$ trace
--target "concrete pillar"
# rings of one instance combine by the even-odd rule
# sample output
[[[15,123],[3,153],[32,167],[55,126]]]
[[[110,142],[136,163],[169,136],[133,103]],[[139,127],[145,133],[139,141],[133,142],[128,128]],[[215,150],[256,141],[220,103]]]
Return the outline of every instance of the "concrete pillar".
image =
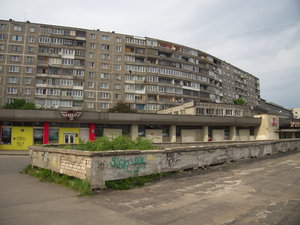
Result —
[[[176,125],[171,125],[170,128],[170,142],[176,142]]]
[[[229,135],[229,140],[234,141],[238,140],[237,139],[237,134],[236,127],[235,126],[231,126],[230,128]]]
[[[208,126],[203,126],[202,133],[203,131],[203,142],[208,142],[209,138]]]
[[[138,125],[134,124],[132,125],[131,126],[130,134],[131,140],[135,140],[138,136]]]

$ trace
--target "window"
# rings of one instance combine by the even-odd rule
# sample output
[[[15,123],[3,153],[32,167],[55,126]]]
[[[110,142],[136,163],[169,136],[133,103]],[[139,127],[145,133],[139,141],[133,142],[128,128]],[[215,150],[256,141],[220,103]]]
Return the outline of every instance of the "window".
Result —
[[[65,107],[71,107],[72,105],[72,101],[65,100],[61,100],[60,102],[60,106]]]
[[[100,83],[100,88],[103,89],[109,89],[109,84],[107,83]]]
[[[108,54],[103,54],[102,53],[101,58],[105,60],[109,60],[110,59],[110,55]]]
[[[109,74],[107,73],[101,73],[100,76],[100,78],[105,79],[109,79]]]
[[[115,84],[115,89],[119,90],[120,88],[121,90],[121,84]]]
[[[25,73],[32,73],[32,68],[30,67],[26,67],[25,69]]]
[[[102,50],[109,50],[110,48],[110,46],[106,44],[102,44],[101,47]]]
[[[94,103],[92,102],[88,102],[87,104],[87,108],[94,108]]]
[[[3,61],[4,59],[4,55],[0,55],[0,61]]]
[[[27,63],[32,63],[33,61],[33,57],[29,56],[27,56]]]
[[[95,73],[93,72],[88,72],[89,76],[88,74],[89,78],[94,78],[95,77]]]
[[[102,35],[102,40],[109,41],[110,39],[110,37],[106,35]]]
[[[49,142],[52,143],[58,143],[59,131],[59,129],[57,128],[50,128],[49,131]]]
[[[24,84],[31,84],[31,78],[26,77],[25,79],[24,77]]]
[[[90,82],[89,80],[88,85],[89,88],[94,88],[94,82]]]
[[[0,40],[4,40],[5,38],[5,34],[0,34]]]
[[[22,36],[20,35],[12,35],[12,41],[22,41]]]
[[[19,45],[12,45],[11,47],[11,51],[16,52],[20,52],[21,50],[21,46]]]
[[[204,109],[202,108],[196,108],[196,114],[199,115],[204,115]]]
[[[17,88],[7,88],[7,94],[17,94]]]
[[[0,24],[0,30],[6,30],[7,26],[6,24]]]
[[[0,44],[0,50],[4,50],[5,45],[4,44]]]
[[[32,46],[28,46],[28,50],[27,48],[28,53],[33,53],[34,51],[34,47]]]
[[[110,97],[110,93],[104,92],[100,92],[100,95],[99,95],[101,99],[109,99]]]
[[[101,65],[102,70],[103,69],[109,69],[109,64],[103,63]]]
[[[115,65],[115,70],[121,70],[121,65]]]
[[[30,26],[29,31],[33,33],[34,31],[35,33],[35,27],[31,27]]]
[[[121,80],[121,75],[119,74],[115,74],[115,80]]]
[[[65,79],[61,79],[60,81],[60,85],[65,86],[72,86],[73,84],[73,80]]]
[[[116,42],[122,42],[122,41],[121,37],[116,37]]]
[[[94,92],[89,92],[87,93],[88,97],[89,98],[94,98]]]
[[[107,103],[100,103],[100,108],[103,109],[108,109],[109,108],[109,104]]]
[[[95,68],[95,63],[94,62],[90,62],[88,63],[89,67],[90,68]]]
[[[225,112],[226,116],[232,116],[232,110],[230,110],[226,109]]]
[[[19,67],[17,66],[9,66],[9,72],[19,72]]]
[[[91,34],[91,38],[94,39],[96,39],[96,34]]]
[[[8,83],[17,83],[18,82],[18,78],[16,77],[8,77]]]
[[[30,95],[31,93],[31,89],[28,88],[24,88],[23,90],[23,94],[26,95]]]
[[[116,61],[121,61],[122,59],[123,58],[119,55],[116,55],[115,58]]]
[[[89,52],[89,58],[95,58],[95,53],[91,52]]]
[[[95,43],[90,43],[90,48],[96,48],[96,47]]]
[[[15,55],[11,56],[11,61],[16,62],[20,61],[20,56],[13,56]]]
[[[116,51],[122,51],[122,47],[120,46],[116,46]]]
[[[29,38],[28,36],[28,42],[34,42],[35,41],[35,37],[30,36]]]
[[[12,131],[11,133],[11,128],[9,128],[3,127],[1,132],[1,144],[11,144],[11,135]]]
[[[115,95],[115,99],[120,99],[121,98],[121,94],[117,93]]]
[[[16,25],[15,24],[13,30],[16,31],[22,31],[22,26]]]
[[[235,110],[235,116],[241,116],[241,111],[239,110]]]

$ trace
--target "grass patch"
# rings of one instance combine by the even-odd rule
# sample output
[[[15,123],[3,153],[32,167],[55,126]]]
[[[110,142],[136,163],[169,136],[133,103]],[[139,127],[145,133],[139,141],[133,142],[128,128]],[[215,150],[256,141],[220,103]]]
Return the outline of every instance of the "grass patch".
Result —
[[[53,183],[62,185],[69,188],[73,189],[78,192],[80,196],[87,196],[92,195],[92,193],[89,182],[85,180],[82,180],[78,178],[72,177],[54,172],[50,170],[31,166],[32,165],[29,165],[20,172],[26,174],[27,174],[38,178],[40,181],[45,182]]]
[[[110,181],[106,181],[105,183],[108,188],[111,188],[117,190],[127,190],[136,187],[143,187],[145,184],[150,183],[151,183],[160,179],[176,173],[177,172],[165,172],[163,173],[153,174],[145,176],[137,177],[131,177],[124,179]]]
[[[74,146],[74,149],[80,150],[91,151],[96,151],[115,150],[145,150],[154,149],[156,148],[151,140],[145,138],[139,137],[135,140],[131,140],[130,137],[126,136],[118,136],[114,138],[110,138],[105,136],[103,137],[95,139],[97,140],[85,142],[81,141],[78,145]]]

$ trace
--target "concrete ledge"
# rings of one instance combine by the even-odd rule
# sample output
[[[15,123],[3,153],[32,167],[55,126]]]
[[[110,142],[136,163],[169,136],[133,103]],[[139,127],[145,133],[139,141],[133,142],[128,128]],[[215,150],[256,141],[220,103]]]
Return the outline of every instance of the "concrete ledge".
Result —
[[[9,155],[24,156],[28,156],[30,155],[28,150],[0,150],[0,155]]]
[[[296,150],[300,150],[300,139],[291,139],[287,140],[265,141],[238,142],[230,143],[212,143],[208,145],[199,145],[175,147],[168,148],[161,150],[123,150],[95,152],[63,149],[39,146],[30,146],[31,165],[52,170],[56,172],[80,178],[89,180],[93,188],[105,187],[105,181],[121,179],[134,176],[142,176],[157,173],[190,169],[202,168],[202,167],[250,158],[254,158],[286,151]]]

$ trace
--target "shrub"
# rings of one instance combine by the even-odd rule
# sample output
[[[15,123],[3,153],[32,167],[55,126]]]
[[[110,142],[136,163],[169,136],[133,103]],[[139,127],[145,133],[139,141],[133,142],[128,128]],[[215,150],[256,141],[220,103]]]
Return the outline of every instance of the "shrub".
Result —
[[[74,149],[80,150],[93,151],[114,150],[146,150],[153,149],[154,147],[153,142],[149,140],[141,137],[139,137],[135,140],[131,140],[130,137],[126,136],[118,136],[114,138],[110,138],[105,136],[104,137],[98,138],[94,141],[90,141],[86,142],[80,141],[78,145]]]

